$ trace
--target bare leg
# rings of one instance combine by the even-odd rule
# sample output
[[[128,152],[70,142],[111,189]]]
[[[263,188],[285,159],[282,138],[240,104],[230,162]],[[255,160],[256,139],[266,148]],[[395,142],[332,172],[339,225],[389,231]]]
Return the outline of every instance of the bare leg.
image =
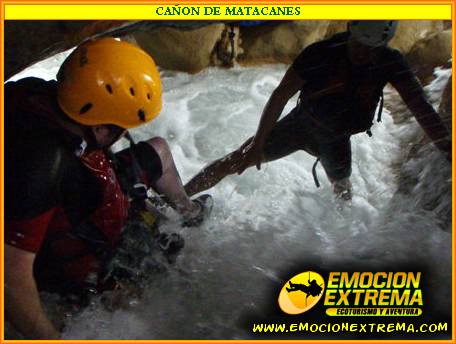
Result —
[[[199,193],[214,186],[227,176],[237,172],[238,164],[242,156],[241,151],[243,147],[251,141],[251,138],[238,149],[230,153],[224,157],[213,162],[208,165],[190,180],[185,186],[186,193],[190,196]]]
[[[192,201],[186,193],[176,167],[169,147],[166,141],[163,138],[157,137],[146,141],[155,149],[161,160],[163,172],[161,177],[157,180],[153,186],[156,191],[165,196],[170,202],[176,206],[178,212],[186,217],[199,212],[200,206]]]
[[[289,114],[279,121],[272,130],[267,139],[263,156],[263,162],[270,162],[281,158],[300,150],[307,150],[310,154],[317,155],[318,143],[306,134],[310,129],[303,127],[301,119],[297,118],[293,115]],[[227,176],[237,172],[242,156],[242,149],[250,143],[253,138],[252,136],[238,149],[232,152],[221,159],[212,162],[190,180],[185,186],[186,193],[191,196],[215,186],[220,181]]]
[[[329,144],[320,145],[321,154],[320,159],[328,178],[332,184],[334,193],[337,197],[346,200],[350,200],[352,197],[352,185],[350,181],[352,158],[350,137],[342,136],[337,140]]]

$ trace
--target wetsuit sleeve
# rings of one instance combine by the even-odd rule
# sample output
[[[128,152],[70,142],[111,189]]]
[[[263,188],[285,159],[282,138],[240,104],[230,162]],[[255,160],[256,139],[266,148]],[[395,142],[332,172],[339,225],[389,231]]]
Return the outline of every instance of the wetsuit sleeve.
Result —
[[[388,57],[389,62],[389,69],[388,73],[389,77],[388,81],[394,86],[394,84],[405,82],[409,84],[412,88],[411,91],[418,92],[416,91],[422,92],[422,88],[420,83],[409,65],[401,53],[397,50],[391,50]]]
[[[390,50],[388,58],[389,69],[384,73],[389,76],[388,80],[395,89],[399,92],[401,97],[409,107],[418,101],[418,103],[426,103],[425,105],[429,108],[428,111],[433,111],[431,106],[425,101],[425,97],[423,88],[420,82],[401,53],[397,50]],[[415,109],[411,108],[412,112]]]
[[[55,212],[61,202],[60,189],[62,170],[63,150],[58,148],[57,144],[53,138],[39,140],[31,137],[25,138],[11,138],[6,132],[5,172],[5,243],[33,253],[38,251]]]

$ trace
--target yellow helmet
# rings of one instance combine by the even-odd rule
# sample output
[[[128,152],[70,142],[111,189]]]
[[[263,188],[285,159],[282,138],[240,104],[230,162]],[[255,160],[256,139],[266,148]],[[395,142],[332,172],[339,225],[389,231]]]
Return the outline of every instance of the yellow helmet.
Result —
[[[57,76],[58,86],[57,96],[59,105],[69,117],[80,124],[87,125],[113,124],[126,129],[136,127],[152,120],[159,114],[162,106],[162,92],[160,76],[155,63],[151,57],[141,49],[133,44],[111,38],[105,38],[98,40],[90,41],[81,45],[70,54],[61,67]]]

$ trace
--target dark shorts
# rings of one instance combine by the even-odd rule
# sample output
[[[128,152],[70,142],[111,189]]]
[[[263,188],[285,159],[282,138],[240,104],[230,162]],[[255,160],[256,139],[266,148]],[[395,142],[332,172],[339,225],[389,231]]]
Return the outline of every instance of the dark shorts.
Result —
[[[141,176],[142,182],[149,186],[153,186],[157,180],[161,177],[163,172],[161,160],[158,154],[152,146],[146,142],[139,142],[135,147],[135,155],[141,170]],[[115,169],[123,187],[125,185],[132,186],[134,183],[134,171],[132,167],[132,162],[130,152],[131,147],[115,154],[116,158],[116,164]]]
[[[339,180],[351,176],[351,144],[349,135],[337,135],[319,126],[311,117],[301,113],[295,108],[287,115],[279,121],[276,124],[269,135],[264,150],[264,157],[265,161],[271,161],[276,160],[300,150],[303,150],[316,157],[320,158],[321,163],[324,168],[326,173],[331,180]]]

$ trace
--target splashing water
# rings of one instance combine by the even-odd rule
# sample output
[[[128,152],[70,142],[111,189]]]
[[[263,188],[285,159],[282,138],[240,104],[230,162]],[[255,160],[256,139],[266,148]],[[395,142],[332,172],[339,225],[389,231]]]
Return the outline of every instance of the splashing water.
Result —
[[[424,146],[416,157],[404,163],[407,143],[420,131],[414,119],[395,126],[388,110],[384,109],[383,123],[373,126],[373,138],[363,134],[352,137],[354,198],[351,206],[339,209],[321,166],[318,170],[322,184],[320,190],[314,186],[311,169],[315,159],[301,151],[278,161],[263,165],[261,172],[251,168],[241,176],[230,176],[210,191],[216,201],[212,216],[201,228],[183,230],[171,223],[165,228],[180,232],[186,238],[186,246],[174,267],[165,275],[161,275],[149,286],[141,300],[132,300],[130,309],[108,312],[96,299],[88,308],[67,320],[64,339],[232,339],[251,338],[251,333],[240,325],[239,320],[246,312],[260,312],[275,302],[282,285],[290,276],[284,274],[292,267],[307,271],[308,264],[329,270],[336,266],[369,271],[409,264],[423,267],[428,271],[427,280],[436,292],[431,299],[436,308],[447,310],[451,294],[451,230],[441,223],[441,212],[451,210],[451,167],[430,144]],[[184,183],[208,163],[235,149],[255,131],[264,105],[287,68],[282,65],[221,70],[209,68],[196,75],[166,71],[162,71],[164,106],[160,117],[154,122],[133,131],[133,136],[139,140],[161,135],[169,142]],[[53,78],[65,54],[60,54],[29,69],[25,73],[49,79]],[[437,106],[448,72],[440,71],[436,81],[426,89]],[[389,110],[400,108],[393,91],[388,89],[385,96]],[[413,176],[413,182],[406,185],[406,192],[398,192],[403,175]],[[294,106],[291,100],[283,114]]]

